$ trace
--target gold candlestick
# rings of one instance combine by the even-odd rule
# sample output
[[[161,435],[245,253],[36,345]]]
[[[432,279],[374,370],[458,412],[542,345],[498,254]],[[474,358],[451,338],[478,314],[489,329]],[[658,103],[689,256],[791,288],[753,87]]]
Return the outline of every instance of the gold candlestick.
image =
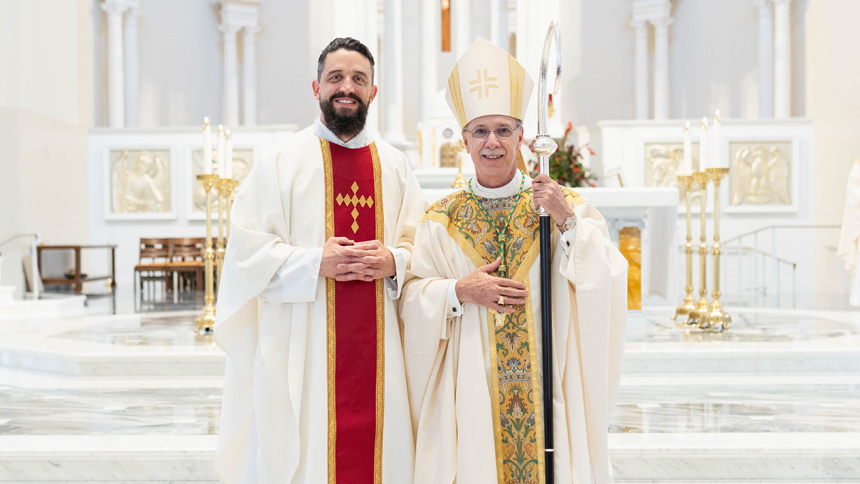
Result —
[[[234,197],[234,191],[239,186],[240,182],[234,179],[222,179],[221,183],[224,191],[225,191],[226,207],[226,242],[229,243],[229,241],[231,230],[231,214]],[[226,249],[226,243],[225,245],[225,251]]]
[[[206,232],[205,253],[204,257],[205,263],[205,281],[204,314],[197,317],[195,321],[195,330],[200,334],[212,334],[215,320],[214,271],[213,265],[215,258],[215,252],[212,247],[212,215],[211,190],[217,183],[219,179],[218,175],[205,174],[196,176],[205,189],[206,195]]]
[[[726,330],[731,322],[731,315],[722,310],[722,304],[719,300],[721,296],[720,287],[720,261],[721,249],[719,233],[719,189],[721,180],[727,176],[729,172],[729,168],[707,168],[706,172],[714,184],[714,217],[713,272],[714,272],[713,281],[714,288],[712,294],[713,299],[707,319],[707,323],[711,331],[720,332]]]
[[[701,190],[701,217],[700,221],[701,230],[699,251],[700,267],[700,299],[696,302],[694,310],[689,313],[689,319],[687,324],[696,325],[703,329],[707,329],[707,315],[710,309],[710,304],[707,298],[707,281],[706,277],[707,267],[706,219],[706,204],[707,188],[709,177],[707,173],[703,171],[699,171],[692,174],[694,180]]]
[[[218,213],[218,228],[217,251],[216,255],[217,261],[217,281],[219,287],[220,285],[223,263],[225,256],[224,227],[224,213],[226,205],[226,184],[229,184],[230,179],[220,178],[216,183],[219,198]]]
[[[692,248],[691,221],[691,191],[695,183],[692,175],[682,175],[677,178],[685,186],[686,209],[686,240],[685,253],[686,275],[685,297],[682,305],[678,306],[675,315],[673,319],[677,320],[678,316],[688,316],[695,308],[693,292],[694,290],[692,276],[692,256],[693,252]],[[690,322],[688,317],[684,324]]]

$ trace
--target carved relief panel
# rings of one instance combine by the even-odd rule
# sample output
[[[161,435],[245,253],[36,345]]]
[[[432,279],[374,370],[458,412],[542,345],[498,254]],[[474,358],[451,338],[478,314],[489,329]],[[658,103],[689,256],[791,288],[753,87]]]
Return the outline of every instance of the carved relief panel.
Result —
[[[170,150],[110,150],[108,154],[109,178],[109,214],[163,214],[172,212]]]
[[[733,142],[729,144],[730,163],[729,186],[729,205],[734,206],[789,206],[793,204],[792,181],[792,144],[789,140],[777,142]]]
[[[685,188],[677,179],[678,174],[682,171],[684,162],[683,143],[645,143],[645,154],[644,179],[646,187],[676,187],[679,191],[681,201],[685,201]],[[699,150],[698,143],[692,143],[692,165],[694,171],[698,170],[699,162],[698,156]],[[698,200],[699,190],[694,190],[691,194],[693,200]]]

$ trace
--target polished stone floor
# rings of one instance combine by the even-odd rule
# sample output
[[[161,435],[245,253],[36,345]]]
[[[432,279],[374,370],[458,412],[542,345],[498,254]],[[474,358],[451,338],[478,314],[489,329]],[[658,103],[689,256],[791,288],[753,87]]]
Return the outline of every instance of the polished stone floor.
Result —
[[[714,334],[677,326],[671,319],[672,308],[655,308],[632,313],[620,394],[610,424],[610,446],[618,482],[701,482],[709,476],[722,483],[779,477],[784,482],[860,481],[860,328],[859,312],[750,309],[733,309],[734,321],[728,333]],[[194,311],[111,315],[92,307],[86,317],[63,320],[0,321],[0,482],[30,482],[29,476],[55,480],[39,463],[62,462],[57,480],[89,480],[93,475],[106,482],[121,482],[131,462],[140,467],[170,448],[169,464],[134,471],[139,482],[215,481],[210,467],[220,418],[224,356],[210,339],[193,334]],[[74,456],[86,454],[105,474],[76,467]],[[3,480],[4,472],[16,479]]]

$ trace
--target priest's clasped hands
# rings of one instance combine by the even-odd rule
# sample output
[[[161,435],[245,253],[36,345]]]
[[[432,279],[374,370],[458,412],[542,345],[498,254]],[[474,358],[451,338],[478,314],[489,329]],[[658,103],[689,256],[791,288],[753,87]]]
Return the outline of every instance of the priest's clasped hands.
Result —
[[[386,277],[394,276],[396,272],[395,260],[390,251],[378,240],[355,242],[345,237],[332,237],[326,241],[323,247],[323,252],[319,275],[339,281],[370,281]]]

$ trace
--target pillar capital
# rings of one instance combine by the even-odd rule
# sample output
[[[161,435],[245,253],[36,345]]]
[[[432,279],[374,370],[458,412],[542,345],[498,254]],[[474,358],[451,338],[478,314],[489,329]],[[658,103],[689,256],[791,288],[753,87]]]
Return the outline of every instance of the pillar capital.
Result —
[[[788,6],[791,2],[793,0],[772,0],[775,6],[779,7],[782,6]]]
[[[137,1],[121,0],[103,0],[100,6],[103,10],[109,14],[120,15],[124,13],[132,6],[131,3],[137,4]]]
[[[633,18],[629,23],[636,31],[637,35],[641,35],[643,33],[647,33],[647,29],[648,23],[646,20]]]
[[[632,11],[633,19],[651,22],[652,24],[657,20],[671,18],[671,0],[632,0]]]
[[[669,17],[664,18],[650,19],[649,22],[651,24],[657,29],[665,29],[672,25],[675,20]]]
[[[263,2],[263,0],[221,0],[221,21],[222,31],[224,31],[224,27],[230,25],[231,31],[234,26],[236,32],[243,28],[257,28],[259,20],[259,7]]]

